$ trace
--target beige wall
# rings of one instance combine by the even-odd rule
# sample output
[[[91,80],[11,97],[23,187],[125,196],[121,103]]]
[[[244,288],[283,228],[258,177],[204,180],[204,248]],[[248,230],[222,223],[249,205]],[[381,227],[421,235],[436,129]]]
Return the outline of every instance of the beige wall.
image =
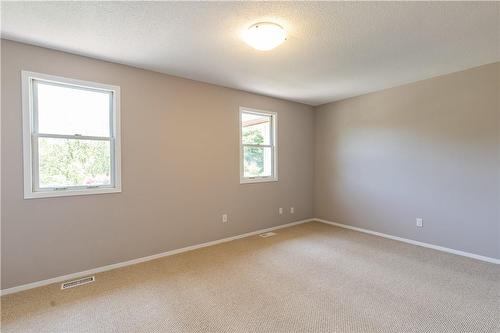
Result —
[[[1,231],[2,288],[7,288],[191,245],[312,217],[314,113],[312,107],[106,62],[13,42],[1,40],[1,88],[2,218]],[[122,145],[122,193],[42,199],[23,200],[21,109],[21,69],[121,86]],[[239,185],[239,151],[238,110],[239,105],[278,112],[279,126],[279,182]],[[229,213],[229,224],[221,224],[222,213]],[[278,207],[285,207],[285,214],[278,217]],[[295,207],[295,215],[288,214],[290,205]]]
[[[315,168],[315,216],[324,219],[500,259],[500,62],[456,73],[321,106],[316,109]],[[415,222],[416,217],[424,217],[424,228],[416,228]]]

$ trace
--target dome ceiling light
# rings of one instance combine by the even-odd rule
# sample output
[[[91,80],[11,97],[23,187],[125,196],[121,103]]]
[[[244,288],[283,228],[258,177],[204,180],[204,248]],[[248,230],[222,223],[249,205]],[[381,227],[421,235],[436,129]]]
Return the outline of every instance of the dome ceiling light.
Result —
[[[287,34],[284,28],[277,24],[270,22],[260,22],[252,25],[244,32],[243,36],[243,40],[249,45],[258,50],[264,51],[268,51],[278,46],[283,43],[286,39]]]

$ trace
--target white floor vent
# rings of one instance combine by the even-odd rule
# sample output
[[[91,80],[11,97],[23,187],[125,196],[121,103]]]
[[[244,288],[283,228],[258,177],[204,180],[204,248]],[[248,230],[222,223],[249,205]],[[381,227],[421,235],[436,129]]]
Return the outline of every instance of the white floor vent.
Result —
[[[272,232],[266,232],[268,233],[259,234],[260,237],[265,238],[270,237],[276,235],[276,233]]]
[[[75,280],[65,282],[61,284],[61,290],[67,289],[90,283],[94,282],[95,281],[95,277],[93,276],[89,276],[91,277],[86,277]]]

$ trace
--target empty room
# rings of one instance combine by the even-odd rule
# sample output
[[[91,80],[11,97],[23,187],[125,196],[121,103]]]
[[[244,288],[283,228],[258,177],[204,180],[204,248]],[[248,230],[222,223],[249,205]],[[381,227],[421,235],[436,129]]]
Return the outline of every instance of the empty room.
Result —
[[[1,309],[1,333],[75,333],[276,332],[433,333],[500,332],[500,2],[433,2],[101,1],[1,1],[1,15],[1,184]]]

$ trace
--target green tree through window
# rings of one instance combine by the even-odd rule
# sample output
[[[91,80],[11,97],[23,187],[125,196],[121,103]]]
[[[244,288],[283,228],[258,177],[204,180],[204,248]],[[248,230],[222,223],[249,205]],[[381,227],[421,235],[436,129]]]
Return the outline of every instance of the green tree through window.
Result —
[[[245,147],[245,152],[244,156],[245,160],[245,172],[254,176],[257,176],[263,172],[264,168],[264,156],[263,149],[259,147]],[[249,129],[243,134],[244,142],[251,142],[254,144],[261,144],[265,141],[260,130],[254,129]]]
[[[108,184],[110,183],[110,145],[109,141],[74,140],[67,139],[39,138],[39,147],[40,187],[55,186],[66,186]]]

